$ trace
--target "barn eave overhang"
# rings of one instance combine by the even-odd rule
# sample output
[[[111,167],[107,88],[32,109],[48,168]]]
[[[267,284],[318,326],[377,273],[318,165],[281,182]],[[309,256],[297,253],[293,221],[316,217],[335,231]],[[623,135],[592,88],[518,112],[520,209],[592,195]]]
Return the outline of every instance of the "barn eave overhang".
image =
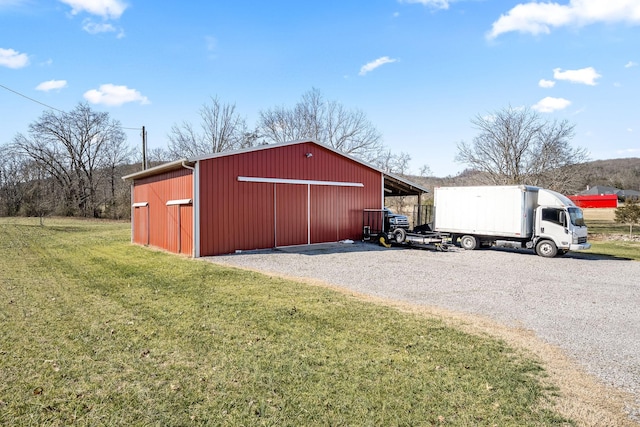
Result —
[[[404,196],[417,196],[429,192],[429,190],[419,185],[393,174],[383,173],[384,183],[384,193],[385,197]]]
[[[186,159],[182,159],[166,163],[147,169],[127,175],[122,177],[123,180],[134,180],[156,175],[162,173],[180,169],[187,167],[191,168],[195,165],[195,161],[190,160]]]

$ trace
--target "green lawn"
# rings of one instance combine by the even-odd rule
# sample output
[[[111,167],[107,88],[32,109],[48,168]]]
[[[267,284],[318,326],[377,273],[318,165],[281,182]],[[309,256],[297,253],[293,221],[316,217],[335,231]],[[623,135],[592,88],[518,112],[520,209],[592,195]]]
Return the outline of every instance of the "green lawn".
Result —
[[[586,253],[601,255],[604,255],[608,257],[613,257],[633,260],[640,261],[640,242],[628,241],[597,241],[591,240],[590,242],[592,246]]]
[[[593,247],[586,253],[636,260],[640,260],[640,241],[611,240],[612,236],[630,236],[630,229],[628,225],[615,223],[615,208],[588,208],[583,210],[585,217],[585,221],[588,227],[589,233],[589,240]],[[640,234],[640,227],[636,226],[632,228],[631,235],[637,238]]]
[[[565,425],[571,422],[548,410],[557,391],[545,385],[544,369],[534,360],[493,339],[466,334],[446,326],[438,320],[363,301],[327,289],[171,255],[129,244],[129,223],[47,219],[43,228],[36,219],[0,219],[0,425],[32,426],[83,425],[144,425],[173,426],[196,425],[265,426],[348,425],[487,425]]]

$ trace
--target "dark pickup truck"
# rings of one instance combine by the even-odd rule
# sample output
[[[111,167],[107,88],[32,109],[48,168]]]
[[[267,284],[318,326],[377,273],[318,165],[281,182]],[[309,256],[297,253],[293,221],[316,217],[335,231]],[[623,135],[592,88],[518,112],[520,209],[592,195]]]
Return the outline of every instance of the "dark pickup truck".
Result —
[[[394,213],[389,209],[385,207],[384,210],[384,231],[392,235],[394,231],[399,228],[403,229],[407,232],[410,228],[408,219],[406,216]]]

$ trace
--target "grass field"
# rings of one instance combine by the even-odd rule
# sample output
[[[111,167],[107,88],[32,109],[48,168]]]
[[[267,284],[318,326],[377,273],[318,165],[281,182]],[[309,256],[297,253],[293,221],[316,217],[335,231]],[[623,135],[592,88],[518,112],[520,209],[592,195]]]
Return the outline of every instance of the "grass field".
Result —
[[[615,208],[587,208],[583,210],[586,224],[589,228],[589,233],[599,234],[603,233],[608,234],[614,234],[629,235],[629,226],[624,224],[615,223]],[[640,236],[640,227],[634,227],[633,231],[633,235]]]
[[[215,265],[130,245],[128,223],[46,219],[44,228],[33,219],[0,219],[0,425],[21,426],[98,425],[264,425],[268,426],[335,425],[457,425],[516,426],[569,425],[573,422],[551,410],[557,393],[539,362],[498,340],[461,332],[437,319],[365,301],[324,288]]]
[[[598,254],[636,260],[640,261],[640,240],[621,240],[621,237],[627,238],[630,234],[628,225],[619,224],[614,221],[615,215],[615,208],[588,208],[583,210],[586,223],[589,229],[591,248],[587,253]],[[637,239],[640,234],[640,225],[633,228],[633,236]]]

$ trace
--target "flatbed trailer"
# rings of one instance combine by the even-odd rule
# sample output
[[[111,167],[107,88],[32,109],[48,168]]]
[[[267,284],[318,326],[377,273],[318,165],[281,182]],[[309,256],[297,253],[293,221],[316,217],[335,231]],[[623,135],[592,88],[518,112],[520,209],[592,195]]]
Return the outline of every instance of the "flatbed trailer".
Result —
[[[444,233],[433,231],[426,225],[421,226],[416,230],[409,230],[401,227],[390,229],[389,221],[385,221],[386,210],[366,209],[363,213],[363,241],[374,241],[384,247],[399,246],[427,249],[439,251],[448,251],[452,246],[449,235]]]

